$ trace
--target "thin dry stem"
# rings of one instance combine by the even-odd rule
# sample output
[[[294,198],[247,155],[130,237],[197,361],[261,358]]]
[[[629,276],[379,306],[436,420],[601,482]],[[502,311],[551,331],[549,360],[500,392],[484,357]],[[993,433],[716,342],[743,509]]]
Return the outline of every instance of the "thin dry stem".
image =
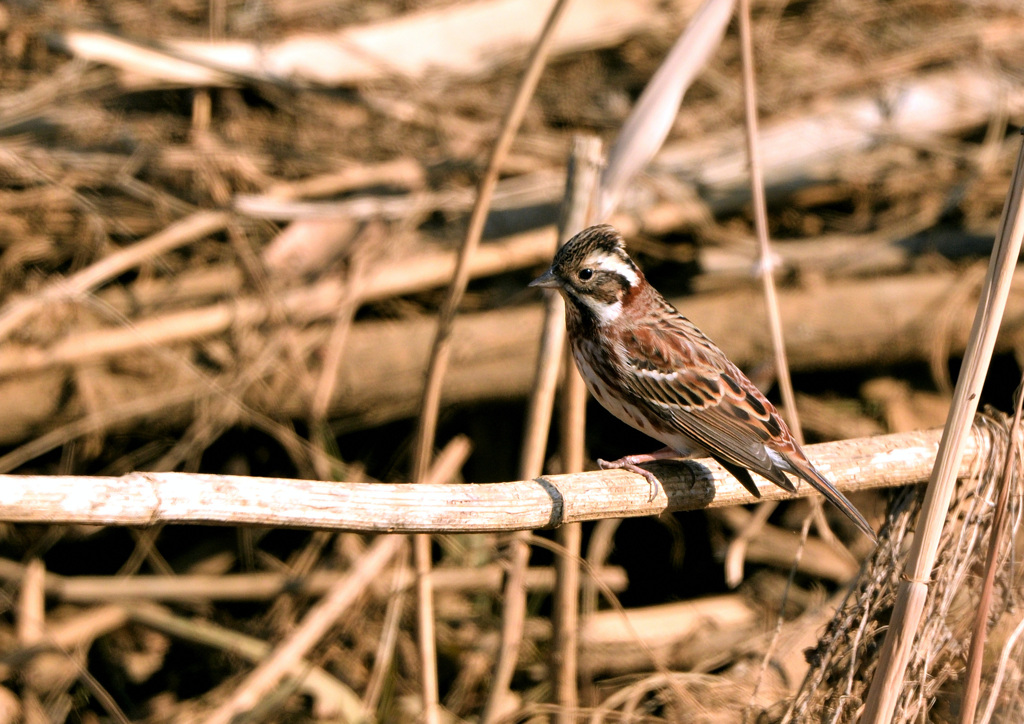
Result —
[[[1017,463],[1017,445],[1011,443],[1007,446],[1006,457],[1000,482],[985,564],[985,572],[977,608],[965,676],[965,685],[960,718],[961,724],[970,724],[974,722],[979,696],[984,651],[995,578],[998,567],[998,557],[1002,546],[1009,503],[1008,498],[1012,475]],[[1020,426],[1024,396],[1024,379],[1017,391],[1014,417],[1011,426],[1011,440],[1015,440]]]
[[[806,516],[801,529],[798,548],[793,556],[792,564],[790,570],[779,606],[780,610],[768,645],[764,653],[748,702],[747,706],[744,710],[744,722],[751,721],[754,714],[758,693],[772,660],[783,627],[784,619],[783,615],[795,577],[799,569],[800,563],[804,553],[809,534],[811,517]],[[741,7],[746,0],[740,0]]]
[[[451,283],[439,313],[438,323],[427,372],[413,453],[413,480],[421,483],[430,464],[440,406],[442,386],[451,354],[451,336],[454,319],[468,283],[469,262],[479,244],[487,214],[502,164],[517,133],[542,72],[554,38],[554,32],[568,5],[567,0],[556,0],[530,55],[525,72],[505,118],[481,181]],[[432,603],[422,597],[418,600],[420,628],[419,642],[424,663],[423,704],[427,724],[439,723],[435,644],[427,619],[432,619]],[[423,579],[420,590],[423,597],[429,595],[429,544],[417,540],[414,550],[415,564]],[[501,679],[496,677],[495,687],[502,691]],[[485,709],[484,722],[489,720]]]
[[[424,720],[427,724],[439,724],[440,720],[436,652],[433,589],[431,576],[432,562],[432,537],[428,534],[416,534],[412,538],[414,563],[416,574],[416,610],[418,654],[421,679],[421,691]]]
[[[290,572],[270,572],[239,574],[196,574],[105,576],[63,576],[47,571],[45,581],[46,595],[68,603],[94,603],[129,599],[161,601],[264,601],[289,591],[311,596],[323,596],[344,574],[338,571],[314,570],[298,579]],[[501,590],[504,567],[497,563],[470,568],[435,568],[432,573],[435,590],[454,592],[483,592],[496,593]],[[554,589],[555,573],[552,567],[538,566],[527,570],[527,585],[530,590],[544,592]],[[596,574],[611,591],[622,591],[628,583],[624,570],[616,566],[595,567]],[[377,599],[408,592],[416,576],[411,568],[403,568],[396,587],[380,587],[372,591]],[[26,575],[26,566],[0,557],[0,580],[19,581]]]
[[[379,224],[374,224],[362,234],[360,246],[353,258],[347,278],[344,295],[337,309],[329,341],[326,348],[323,361],[311,406],[311,418],[321,425],[325,419],[334,394],[338,378],[338,370],[341,365],[346,342],[353,323],[353,319],[360,303],[360,295],[367,273],[367,248],[378,247],[382,240],[383,230]]]
[[[508,153],[544,68],[555,30],[568,4],[565,0],[557,0],[531,53],[526,70],[503,122],[502,129],[495,143],[486,169],[478,187],[477,195],[447,295],[441,307],[423,395],[415,448],[413,479],[419,482],[429,466],[435,435],[442,385],[447,368],[451,351],[450,341],[453,322],[465,291],[469,275],[469,261],[473,256],[481,238],[491,198],[499,176],[501,165]]]
[[[294,670],[306,653],[321,640],[342,613],[352,605],[406,543],[402,536],[382,536],[375,541],[353,568],[349,575],[312,608],[299,625],[268,658],[263,661],[239,686],[231,697],[217,708],[204,720],[206,724],[227,724],[254,707],[273,690],[288,673]]]
[[[749,169],[755,230],[758,243],[759,257],[758,265],[765,298],[765,305],[772,346],[776,377],[787,422],[798,444],[803,444],[803,434],[800,426],[785,346],[774,277],[774,258],[769,237],[767,211],[761,160],[750,10],[750,0],[739,0],[738,17],[741,50],[746,146]]]
[[[554,390],[565,347],[564,304],[558,293],[548,292],[546,316],[535,382],[530,399],[525,444],[520,465],[520,474],[525,480],[541,475],[554,402]],[[504,597],[502,640],[494,679],[508,687],[518,659],[525,607],[525,570],[530,557],[524,531],[513,540],[512,560]],[[566,186],[565,213],[559,234],[560,245],[564,243],[587,224],[600,166],[600,141],[595,138],[576,138],[572,149]],[[553,658],[556,662],[555,700],[570,699],[569,704],[558,711],[571,711],[575,706],[575,652],[567,656],[565,648],[575,643],[575,598],[578,594],[578,572],[571,574],[572,593],[564,592],[565,579],[560,576],[555,596],[555,643],[553,647]],[[483,721],[499,712],[508,691],[493,683]],[[566,626],[572,626],[572,633],[566,633]],[[565,606],[571,606],[572,612],[565,612]],[[573,555],[578,556],[578,542]],[[572,601],[566,602],[566,596],[572,596]]]
[[[567,724],[575,721],[578,704],[578,642],[580,587],[579,563],[582,535],[581,524],[569,524],[558,529],[556,539],[563,552],[554,559],[557,576],[552,605],[553,637],[551,659],[556,723]],[[600,139],[588,136],[576,136],[574,140],[568,175],[566,211],[560,235],[563,243],[579,230],[588,226],[593,211],[591,201],[594,197],[602,159]],[[560,447],[563,471],[567,473],[579,472],[583,470],[586,393],[583,381],[565,349],[563,396]]]
[[[979,724],[989,724],[995,712],[995,708],[999,700],[999,694],[1006,672],[1011,654],[1024,630],[1024,618],[1022,618],[1008,637],[1001,653],[998,665],[989,696],[985,711]]]
[[[198,618],[188,619],[175,614],[161,606],[148,602],[134,602],[129,606],[124,606],[124,617],[182,640],[194,642],[225,651],[257,664],[266,660],[272,650],[271,644]],[[288,673],[288,677],[298,680],[300,689],[311,696],[316,702],[315,711],[322,713],[339,714],[355,720],[361,712],[360,699],[352,690],[322,668],[305,659],[299,659]]]
[[[432,564],[432,543],[430,534],[413,535],[414,564],[416,575],[418,651],[420,660],[424,718],[426,722],[438,721],[440,716],[436,662],[436,650]],[[460,436],[451,441],[435,460],[427,474],[428,479],[443,481],[450,479],[463,464],[470,451],[470,444],[468,438]]]
[[[937,550],[955,482],[994,346],[1024,234],[1024,214],[1020,211],[1024,197],[1024,144],[1022,144],[1014,171],[988,273],[947,422],[906,566],[906,575],[898,593],[878,668],[869,691],[862,719],[863,724],[885,724],[891,720],[925,601]]]
[[[30,297],[13,303],[0,313],[0,341],[4,340],[31,315],[50,303],[77,298],[93,290],[98,286],[148,260],[184,245],[201,239],[225,228],[232,218],[230,212],[214,211],[201,211],[170,226],[158,233],[110,255],[66,279],[57,279],[44,289]]]
[[[750,174],[751,197],[759,252],[759,268],[765,299],[765,306],[772,348],[774,366],[785,418],[792,434],[799,445],[804,443],[803,429],[800,423],[787,355],[774,276],[775,260],[769,237],[767,207],[761,157],[760,137],[757,106],[750,7],[750,0],[739,0],[738,13],[742,67],[746,145]],[[818,529],[823,538],[836,541],[826,522],[819,503],[814,502],[814,514]],[[740,536],[739,551],[733,554],[738,559],[749,537]],[[770,508],[774,508],[774,503],[763,503]]]
[[[363,713],[368,718],[372,718],[376,711],[388,677],[390,673],[401,626],[402,615],[407,598],[401,588],[401,581],[406,571],[405,567],[396,567],[392,587],[398,593],[389,599],[383,623],[383,633],[378,643],[372,673],[366,685],[363,700]]]

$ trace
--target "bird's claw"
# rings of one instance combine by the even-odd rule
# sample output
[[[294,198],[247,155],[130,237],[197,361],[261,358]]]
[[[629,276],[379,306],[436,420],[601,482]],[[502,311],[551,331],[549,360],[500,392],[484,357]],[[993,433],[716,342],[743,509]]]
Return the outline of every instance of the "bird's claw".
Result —
[[[660,482],[654,474],[629,460],[628,457],[613,461],[597,460],[598,466],[602,469],[625,469],[643,476],[648,482],[650,486],[650,491],[649,502],[653,502],[656,497]]]

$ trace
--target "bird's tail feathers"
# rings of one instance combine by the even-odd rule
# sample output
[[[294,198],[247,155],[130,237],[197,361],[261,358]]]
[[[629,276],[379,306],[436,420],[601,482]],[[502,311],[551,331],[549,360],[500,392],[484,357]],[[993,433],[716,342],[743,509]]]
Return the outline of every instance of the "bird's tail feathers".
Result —
[[[792,471],[807,482],[819,492],[857,525],[859,529],[873,541],[877,542],[877,536],[875,532],[860,512],[842,493],[838,491],[832,483],[820,473],[808,461],[802,465],[794,464]]]

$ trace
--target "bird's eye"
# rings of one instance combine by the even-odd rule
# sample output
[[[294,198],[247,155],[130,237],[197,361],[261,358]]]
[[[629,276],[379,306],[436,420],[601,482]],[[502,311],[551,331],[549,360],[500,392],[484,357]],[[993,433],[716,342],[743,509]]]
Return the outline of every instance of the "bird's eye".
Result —
[[[593,276],[594,272],[591,268],[583,268],[577,273],[578,278],[582,281],[586,281],[590,280]]]

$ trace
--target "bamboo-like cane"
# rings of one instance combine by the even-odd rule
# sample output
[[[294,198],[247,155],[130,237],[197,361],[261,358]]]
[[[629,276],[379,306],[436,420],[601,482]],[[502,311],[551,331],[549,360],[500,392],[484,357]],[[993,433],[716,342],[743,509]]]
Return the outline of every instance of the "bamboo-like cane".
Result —
[[[162,523],[183,524],[251,525],[400,533],[472,533],[553,528],[571,522],[656,515],[669,512],[752,504],[759,500],[712,460],[666,461],[650,465],[662,484],[652,500],[649,480],[628,470],[603,470],[499,483],[430,485],[426,484],[342,482],[208,474],[135,472],[115,477],[92,476],[0,475],[0,521],[15,523],[151,526]],[[810,459],[844,493],[924,482],[934,462],[941,432],[934,430],[877,436],[812,445],[805,448]],[[809,486],[801,486],[795,495],[757,477],[763,499],[793,499],[815,494]],[[992,444],[980,426],[970,438],[964,471]]]

